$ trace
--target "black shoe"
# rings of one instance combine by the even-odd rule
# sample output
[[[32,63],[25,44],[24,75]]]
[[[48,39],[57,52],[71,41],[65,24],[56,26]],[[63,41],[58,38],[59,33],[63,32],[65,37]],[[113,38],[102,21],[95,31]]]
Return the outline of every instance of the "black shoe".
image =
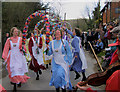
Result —
[[[13,92],[17,92],[16,82],[15,84],[14,82]]]
[[[46,64],[46,68],[48,69],[48,64]]]
[[[40,76],[42,73],[42,71],[40,69],[39,72]]]
[[[75,80],[79,78],[80,76],[81,75],[76,75],[76,76]]]
[[[39,76],[38,77],[37,75],[36,80],[39,80]]]
[[[15,90],[14,88],[12,92],[17,92],[16,88]]]
[[[70,71],[73,71],[73,68],[71,68]]]
[[[85,81],[86,79],[86,77],[84,77],[83,76],[82,81]]]
[[[13,90],[12,92],[17,92],[17,90]]]
[[[20,83],[16,85],[18,86],[16,87],[21,87],[21,83]]]
[[[65,91],[67,90],[62,88],[62,92],[67,92]]]
[[[72,89],[75,89],[74,85],[73,87],[72,85]]]
[[[60,92],[60,88],[56,88],[56,92]]]

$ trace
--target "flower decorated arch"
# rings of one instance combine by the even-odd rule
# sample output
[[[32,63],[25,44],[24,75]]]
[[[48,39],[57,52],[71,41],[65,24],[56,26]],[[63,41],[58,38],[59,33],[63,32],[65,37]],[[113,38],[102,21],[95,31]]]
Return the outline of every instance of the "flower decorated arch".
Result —
[[[41,11],[36,11],[36,12],[30,15],[26,20],[25,25],[23,31],[23,35],[22,44],[25,44],[27,34],[29,25],[31,20],[35,18],[35,17],[39,17],[38,16],[42,18],[45,23],[47,24],[46,29],[48,32],[49,30],[49,26],[50,22],[49,24],[48,19],[46,16],[47,11],[46,13],[46,11],[43,11],[39,12]]]
[[[34,19],[34,18],[39,16],[40,17],[43,19],[39,21],[35,26],[34,30],[37,30],[38,26],[42,23],[44,23],[45,31],[46,29],[46,34],[48,38],[45,39],[47,39],[47,43],[49,43],[49,38],[48,40],[50,33],[50,27],[51,25],[53,30],[55,30],[56,27],[61,28],[63,26],[65,26],[67,29],[67,25],[66,27],[67,24],[72,32],[72,28],[69,22],[65,21],[60,20],[62,19],[57,19],[59,18],[55,16],[55,14],[48,12],[44,10],[39,10],[35,12],[29,16],[26,20],[25,25],[23,31],[23,35],[22,44],[25,44],[27,34],[29,25],[32,19]],[[37,36],[35,35],[34,35],[35,37]]]

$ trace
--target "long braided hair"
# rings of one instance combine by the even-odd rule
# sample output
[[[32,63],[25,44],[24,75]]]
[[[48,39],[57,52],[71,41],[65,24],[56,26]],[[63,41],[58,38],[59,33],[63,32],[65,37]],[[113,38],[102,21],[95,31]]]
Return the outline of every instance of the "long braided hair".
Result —
[[[63,45],[66,52],[67,54],[67,51],[64,43],[62,39],[63,37],[62,31],[64,30],[60,29],[59,29],[61,33],[61,41]]]

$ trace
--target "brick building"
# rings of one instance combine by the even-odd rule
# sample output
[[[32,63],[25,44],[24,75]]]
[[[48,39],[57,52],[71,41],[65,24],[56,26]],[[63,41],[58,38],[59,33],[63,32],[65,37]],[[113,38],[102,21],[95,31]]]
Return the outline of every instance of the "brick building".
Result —
[[[106,4],[101,11],[102,15],[103,24],[104,23],[108,23],[116,19],[120,20],[120,1],[116,2],[110,1],[112,2],[107,2]]]

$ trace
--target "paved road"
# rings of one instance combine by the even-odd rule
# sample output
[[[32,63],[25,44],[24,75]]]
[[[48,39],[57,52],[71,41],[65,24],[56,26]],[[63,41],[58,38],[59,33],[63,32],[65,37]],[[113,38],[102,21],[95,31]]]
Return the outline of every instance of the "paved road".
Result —
[[[41,71],[44,73],[40,76],[40,80],[35,80],[36,75],[35,74],[33,71],[29,70],[29,76],[31,77],[26,84],[22,84],[22,87],[20,88],[16,88],[19,90],[54,90],[54,87],[49,86],[49,82],[51,77],[51,73],[50,71],[51,67],[49,67],[49,69]],[[96,62],[96,60],[95,60],[93,55],[88,52],[85,51],[85,53],[87,60],[88,65],[88,69],[86,69],[86,76],[87,76],[93,73],[98,72],[98,68]],[[2,84],[4,88],[8,90],[12,90],[13,88],[14,87],[10,84],[9,79],[7,74],[6,78],[5,76],[2,77],[5,77],[0,80],[0,83],[2,79]],[[82,74],[81,76],[78,80],[74,80],[75,76],[75,73],[74,72],[70,72],[70,77],[72,85],[74,85],[79,81],[82,79]],[[95,87],[91,87],[94,89],[99,90],[103,90],[105,89],[105,85],[101,85],[103,86]]]

